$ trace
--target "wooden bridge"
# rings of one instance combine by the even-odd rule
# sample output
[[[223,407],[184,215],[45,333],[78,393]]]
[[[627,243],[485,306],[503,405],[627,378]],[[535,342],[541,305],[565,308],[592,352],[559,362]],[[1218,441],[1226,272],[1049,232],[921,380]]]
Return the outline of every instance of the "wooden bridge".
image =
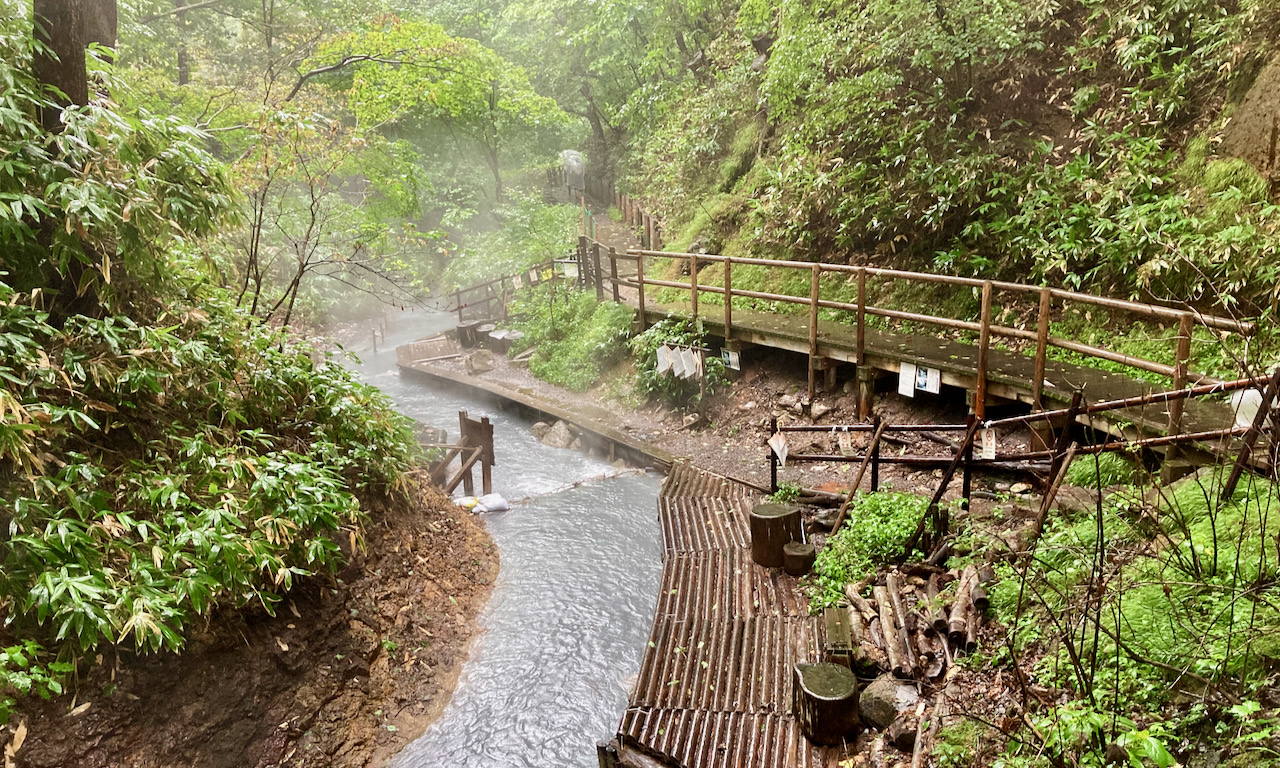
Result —
[[[1091,401],[1137,399],[1162,391],[1216,383],[1214,378],[1190,369],[1192,335],[1197,326],[1240,341],[1256,332],[1254,323],[1176,308],[1090,295],[1056,288],[872,267],[632,249],[622,253],[583,235],[578,246],[579,281],[602,298],[636,305],[643,328],[672,315],[698,319],[706,333],[723,338],[726,348],[739,351],[755,346],[791,351],[808,357],[808,399],[813,400],[822,377],[828,390],[834,389],[841,364],[855,366],[860,417],[869,418],[879,379],[901,374],[905,366],[935,371],[939,384],[965,389],[974,416],[986,421],[989,407],[1017,402],[1035,412],[1064,405],[1080,390]],[[1096,307],[1169,326],[1172,365],[1050,334],[1050,320],[1056,304]],[[1229,428],[1235,419],[1231,406],[1221,397],[1202,397],[1131,408],[1078,414],[1078,421],[1126,440]],[[867,300],[868,279],[939,284],[975,291],[982,297],[977,321],[873,306]],[[735,266],[804,273],[811,290],[801,296],[735,288],[732,283]],[[1034,298],[1034,327],[1006,326],[993,321],[992,306],[997,293],[1016,301]],[[1152,383],[1136,376],[1053,359],[1051,347],[1154,374],[1169,383]],[[976,344],[926,333],[911,333],[872,326],[870,318],[909,322],[973,334]],[[735,307],[735,299],[801,305],[808,313],[796,315]],[[681,281],[651,277],[655,261],[662,259],[680,263]],[[830,276],[856,295],[852,302],[823,296],[832,290]],[[1030,345],[1031,354],[1021,354],[992,344],[1001,337]],[[719,265],[716,283],[702,282],[700,271],[710,264]],[[664,291],[664,302],[653,302],[655,288]],[[1200,443],[1199,450],[1217,452],[1217,447]],[[1045,436],[1052,425],[1046,422],[1037,434]],[[823,318],[823,314],[844,316],[841,320]]]

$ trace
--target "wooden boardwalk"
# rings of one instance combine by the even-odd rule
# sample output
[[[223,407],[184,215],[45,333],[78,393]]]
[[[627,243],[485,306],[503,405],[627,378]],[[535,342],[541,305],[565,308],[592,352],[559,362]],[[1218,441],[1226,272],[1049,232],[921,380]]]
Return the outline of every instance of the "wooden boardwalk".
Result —
[[[941,383],[974,392],[977,385],[977,346],[928,334],[909,334],[868,327],[865,331],[864,365],[881,374],[897,374],[904,362],[941,371]],[[1043,394],[1045,408],[1066,406],[1076,389],[1082,389],[1088,402],[1134,397],[1169,389],[1134,377],[1054,360],[1046,361]],[[731,341],[806,354],[811,351],[808,317],[734,308],[730,337]],[[1031,405],[1035,362],[1031,357],[996,348],[989,349],[987,384],[989,396]],[[1163,404],[1109,412],[1103,416],[1081,416],[1082,422],[1126,440],[1165,434],[1169,421],[1168,406]],[[817,356],[841,363],[856,364],[857,336],[853,326],[835,321],[818,320]],[[1183,432],[1200,432],[1230,427],[1235,415],[1226,399],[1193,399],[1186,404],[1183,419]],[[701,304],[698,313],[708,334],[724,338],[725,326],[721,306]],[[690,302],[646,306],[647,325],[673,315],[691,316]]]
[[[794,663],[819,660],[824,638],[821,623],[811,615],[793,577],[755,564],[750,557],[747,515],[758,497],[753,489],[679,462],[665,479],[658,501],[664,546],[662,587],[642,665],[611,752],[602,752],[602,765],[625,767],[659,765],[683,768],[720,768],[724,766],[829,768],[836,765],[838,751],[813,745],[802,736],[790,710],[790,673]]]

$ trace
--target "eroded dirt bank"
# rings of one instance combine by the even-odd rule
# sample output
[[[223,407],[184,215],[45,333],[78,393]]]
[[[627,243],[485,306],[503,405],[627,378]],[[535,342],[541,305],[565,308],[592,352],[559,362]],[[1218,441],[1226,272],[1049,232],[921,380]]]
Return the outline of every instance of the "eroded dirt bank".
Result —
[[[101,657],[85,674],[75,692],[46,703],[30,703],[13,718],[3,738],[7,743],[20,722],[29,729],[15,765],[33,768],[242,768],[252,766],[332,766],[336,768],[380,765],[423,730],[439,713],[452,690],[498,571],[498,554],[481,522],[456,508],[438,491],[420,486],[407,504],[384,498],[365,501],[371,515],[364,540],[338,577],[309,579],[292,590],[271,618],[262,609],[218,613],[182,655]]]

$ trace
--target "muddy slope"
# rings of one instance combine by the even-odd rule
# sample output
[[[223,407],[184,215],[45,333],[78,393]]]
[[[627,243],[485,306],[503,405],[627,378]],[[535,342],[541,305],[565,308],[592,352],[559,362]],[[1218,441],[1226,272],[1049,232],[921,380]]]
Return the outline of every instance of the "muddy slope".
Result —
[[[105,658],[88,671],[75,694],[28,708],[14,717],[2,740],[8,742],[15,726],[24,720],[29,732],[15,764],[32,768],[242,768],[250,766],[368,766],[381,764],[424,729],[439,712],[450,693],[498,571],[498,556],[481,522],[456,509],[437,491],[421,488],[408,508],[385,499],[370,502],[371,519],[364,544],[337,579],[314,579],[294,589],[272,618],[260,610],[219,614],[182,655]]]

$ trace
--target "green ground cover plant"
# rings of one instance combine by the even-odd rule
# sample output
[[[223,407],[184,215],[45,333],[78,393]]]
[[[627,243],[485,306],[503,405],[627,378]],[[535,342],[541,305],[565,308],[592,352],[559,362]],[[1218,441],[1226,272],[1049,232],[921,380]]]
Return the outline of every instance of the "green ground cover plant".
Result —
[[[706,335],[688,318],[674,317],[660,321],[632,339],[630,348],[635,364],[635,392],[643,398],[656,398],[676,408],[696,407],[700,402],[703,388],[696,379],[682,379],[657,372],[657,349],[664,345],[707,346]],[[704,376],[706,393],[710,395],[729,385],[723,362],[718,355],[708,354],[705,358]]]
[[[546,381],[577,391],[584,391],[594,386],[603,374],[625,354],[631,333],[633,310],[625,305],[597,301],[593,291],[580,290],[557,281],[521,290],[509,309],[514,319],[510,326],[525,333],[512,347],[512,355],[530,348],[536,348],[530,363],[530,372]]]
[[[928,506],[929,498],[901,492],[880,491],[875,493],[859,494],[850,502],[845,525],[830,538],[817,556],[809,589],[810,607],[816,611],[844,600],[844,589],[847,584],[861,580],[873,573],[878,566],[901,554],[906,541],[916,527]]]

